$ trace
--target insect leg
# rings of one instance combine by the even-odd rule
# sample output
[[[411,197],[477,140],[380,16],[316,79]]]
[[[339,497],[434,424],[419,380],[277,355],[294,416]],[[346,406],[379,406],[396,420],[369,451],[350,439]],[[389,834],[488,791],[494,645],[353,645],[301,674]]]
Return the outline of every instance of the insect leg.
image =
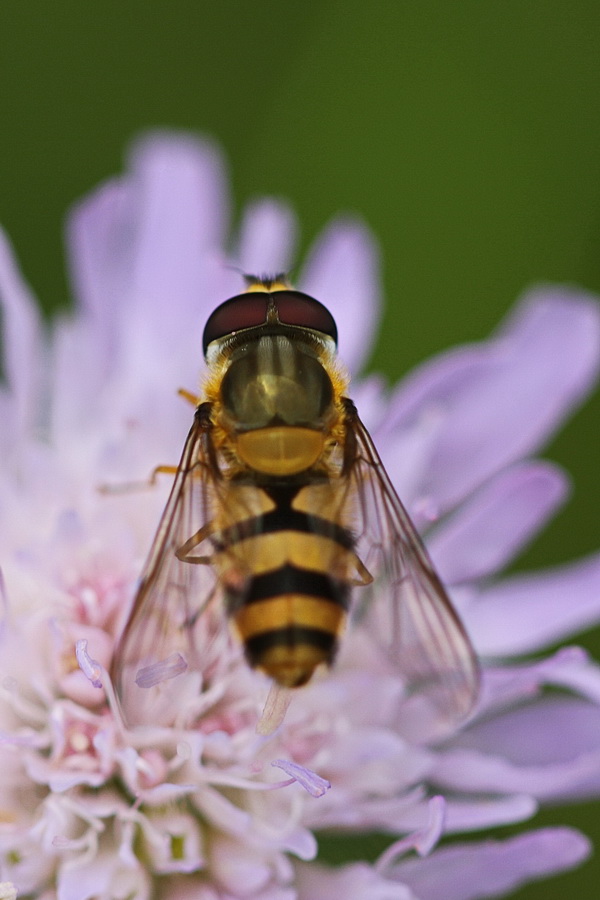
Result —
[[[196,394],[184,388],[179,388],[177,392],[180,397],[181,397],[195,407],[199,406],[198,405],[198,398]]]
[[[98,492],[104,495],[127,493],[140,490],[144,490],[155,486],[158,480],[157,476],[161,474],[167,474],[173,476],[177,475],[178,467],[174,465],[159,465],[153,469],[147,479],[136,481],[124,482],[117,484],[100,484],[97,488]]]
[[[193,535],[180,547],[176,549],[175,554],[179,560],[190,563],[208,565],[212,564],[212,557],[207,555],[199,556],[193,555],[193,550],[209,537],[213,530],[211,523],[207,523]]]
[[[353,554],[353,561],[356,568],[356,572],[354,578],[351,579],[350,583],[354,586],[365,586],[371,584],[374,580],[373,576],[357,555]]]
[[[159,465],[154,468],[151,473],[148,480],[148,485],[152,486],[156,483],[158,474],[166,474],[174,476],[176,475],[178,470],[178,466],[174,465]]]

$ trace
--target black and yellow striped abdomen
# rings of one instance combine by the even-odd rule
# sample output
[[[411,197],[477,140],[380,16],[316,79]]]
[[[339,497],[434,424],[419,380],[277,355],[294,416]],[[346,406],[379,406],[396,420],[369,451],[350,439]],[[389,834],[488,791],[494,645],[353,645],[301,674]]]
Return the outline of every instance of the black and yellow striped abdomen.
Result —
[[[355,567],[354,543],[350,530],[316,513],[297,506],[311,507],[311,500],[321,500],[318,485],[280,485],[253,489],[265,495],[270,508],[262,514],[241,521],[221,531],[217,538],[217,550],[228,610],[243,642],[249,665],[262,670],[284,687],[295,687],[306,683],[320,664],[330,665],[334,659],[347,614],[352,573]]]

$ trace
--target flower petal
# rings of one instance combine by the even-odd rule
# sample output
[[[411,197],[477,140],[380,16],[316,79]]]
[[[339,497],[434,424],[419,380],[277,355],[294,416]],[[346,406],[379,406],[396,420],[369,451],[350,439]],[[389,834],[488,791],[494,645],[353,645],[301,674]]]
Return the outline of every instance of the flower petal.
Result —
[[[455,741],[453,748],[441,752],[431,777],[434,784],[450,789],[475,793],[525,793],[541,799],[557,798],[568,799],[578,795],[580,786],[600,771],[600,709],[580,699],[550,697],[473,725]]]
[[[600,665],[594,663],[582,648],[575,646],[567,646],[559,649],[552,655],[535,662],[511,666],[489,667],[484,668],[478,711],[479,715],[488,716],[509,705],[530,700],[538,695],[542,687],[547,686],[566,688],[579,694],[600,705]]]
[[[448,510],[496,471],[530,453],[542,444],[586,394],[597,376],[600,351],[600,310],[595,299],[582,292],[557,288],[540,288],[528,293],[494,338],[485,344],[456,349],[417,369],[397,392],[394,419],[388,422],[388,431],[405,428],[431,408],[445,417],[422,491],[434,499],[440,510]]]
[[[235,897],[251,896],[263,891],[268,885],[273,875],[272,866],[267,854],[257,853],[256,848],[250,847],[224,836],[215,836],[210,846],[210,864],[217,880],[223,887]]]
[[[217,298],[207,298],[198,291],[207,285],[207,269],[211,254],[221,253],[228,216],[228,199],[221,155],[211,143],[184,136],[153,134],[133,145],[130,162],[134,181],[139,183],[137,234],[131,289],[138,314],[138,322],[151,322],[153,332],[160,335],[162,326],[167,328],[166,338],[174,330],[173,321],[177,321],[176,329],[189,328],[191,322],[209,311]]]
[[[485,590],[464,612],[465,623],[479,653],[484,656],[510,656],[537,650],[596,623],[600,620],[600,555],[593,555],[581,561],[541,572],[513,576]]]
[[[427,538],[428,548],[443,580],[448,584],[457,584],[478,579],[497,571],[508,563],[517,555],[564,501],[568,487],[567,478],[557,467],[545,462],[529,462],[515,465],[503,471],[489,481],[455,513]]]
[[[416,896],[409,888],[389,879],[376,871],[373,866],[361,862],[334,868],[321,865],[297,865],[298,900],[329,900],[333,897],[342,897],[346,900],[416,900]]]
[[[220,155],[210,143],[185,136],[153,134],[135,144],[129,160],[129,172],[118,181],[110,183],[74,209],[69,228],[69,239],[76,279],[93,322],[101,372],[121,362],[120,379],[126,383],[135,372],[140,380],[171,379],[173,384],[195,384],[201,360],[201,329],[211,309],[239,286],[240,278],[226,268],[222,246],[228,215],[228,202]]]
[[[517,793],[491,799],[481,799],[477,797],[470,799],[456,799],[451,796],[446,802],[446,833],[462,832],[483,829],[521,822],[530,818],[537,812],[539,804],[532,796],[521,793]]]
[[[70,252],[68,258],[71,277],[80,308],[93,319],[97,329],[99,339],[106,340],[106,335],[115,332],[124,312],[122,301],[127,285],[136,224],[135,217],[137,192],[139,188],[129,176],[114,178],[97,188],[93,193],[74,205],[67,221],[67,245]]]
[[[0,434],[4,442],[11,440],[25,427],[33,427],[38,414],[42,412],[42,368],[45,354],[40,317],[36,302],[20,273],[9,242],[0,229],[0,302],[2,329],[2,349],[1,353],[2,371],[10,392],[12,403],[5,404],[2,389],[0,410],[2,414],[2,427]]]
[[[588,754],[600,754],[600,706],[574,696],[551,694],[543,697],[537,701],[508,710],[501,714],[474,723],[454,740],[454,747],[475,749],[487,754],[500,756],[509,763],[522,767],[552,765],[579,765],[578,761]]]
[[[140,865],[134,870],[121,864],[116,853],[105,852],[100,854],[90,863],[69,867],[64,865],[59,873],[57,887],[57,900],[90,900],[97,897],[126,897],[132,900],[148,900],[150,893],[149,878]]]
[[[381,304],[379,278],[379,252],[374,237],[362,223],[348,219],[337,219],[330,224],[313,245],[299,281],[300,288],[322,302],[329,308],[336,321],[338,329],[340,358],[351,371],[359,371],[368,357],[381,315]]]
[[[290,206],[282,201],[271,198],[264,198],[248,205],[245,210],[240,228],[237,250],[233,255],[244,274],[260,277],[287,274],[293,265],[293,255],[296,243],[297,221],[294,213]]]
[[[567,828],[547,828],[502,841],[493,840],[441,848],[424,860],[406,860],[394,867],[394,879],[411,888],[420,900],[479,900],[483,898],[501,896],[532,880],[547,877],[578,865],[589,856],[591,849],[589,841],[577,831]]]

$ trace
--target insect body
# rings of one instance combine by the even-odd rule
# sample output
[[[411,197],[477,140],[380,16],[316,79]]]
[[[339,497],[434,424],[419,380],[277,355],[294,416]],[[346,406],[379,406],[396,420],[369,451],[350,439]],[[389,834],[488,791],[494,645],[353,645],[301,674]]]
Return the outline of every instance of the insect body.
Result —
[[[472,705],[477,689],[477,666],[469,641],[415,530],[387,476],[372,441],[347,394],[348,382],[336,360],[337,330],[332,316],[320,302],[291,288],[280,278],[253,282],[246,292],[223,303],[211,315],[204,330],[204,347],[209,373],[184,449],[173,487],[116,655],[117,680],[134,679],[141,690],[180,673],[198,651],[195,633],[208,608],[213,615],[215,605],[229,617],[243,642],[247,661],[286,688],[308,683],[317,668],[332,664],[348,615],[358,618],[407,680],[428,695],[452,717],[464,715]]]

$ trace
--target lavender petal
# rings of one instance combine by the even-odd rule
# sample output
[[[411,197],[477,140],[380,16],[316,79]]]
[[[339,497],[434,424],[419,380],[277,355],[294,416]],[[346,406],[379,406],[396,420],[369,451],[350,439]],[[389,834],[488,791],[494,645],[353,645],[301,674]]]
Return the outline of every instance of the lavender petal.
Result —
[[[276,199],[266,198],[251,204],[245,209],[240,229],[237,248],[234,258],[244,273],[258,277],[289,273],[294,263],[293,255],[296,241],[297,221],[293,211],[287,204]]]
[[[441,848],[424,860],[406,860],[394,867],[394,879],[411,888],[420,900],[479,900],[483,898],[502,896],[531,881],[558,873],[580,864],[589,856],[591,848],[588,840],[577,831],[567,828],[550,828],[534,831],[506,840],[493,840]]]
[[[557,467],[545,462],[526,462],[514,465],[490,480],[455,513],[428,537],[427,545],[438,570],[446,584],[456,584],[476,580],[493,573],[506,565],[517,555],[564,501],[569,486],[566,477]]]
[[[358,372],[368,358],[381,316],[381,303],[379,279],[379,253],[374,237],[365,226],[356,221],[343,219],[333,221],[317,239],[311,250],[299,281],[302,290],[317,298],[329,308],[338,325],[340,357],[352,372]]]
[[[600,310],[595,299],[585,293],[556,288],[547,288],[529,292],[497,335],[482,345],[456,349],[417,369],[398,390],[393,403],[395,414],[387,424],[388,433],[407,428],[428,410],[436,411],[442,418],[436,447],[421,489],[433,497],[441,511],[451,508],[497,471],[537,449],[586,395],[597,377],[600,352]]]
[[[576,562],[544,571],[512,576],[483,591],[464,613],[465,623],[479,653],[485,656],[505,657],[538,650],[595,624],[600,620],[600,555],[596,554]]]

